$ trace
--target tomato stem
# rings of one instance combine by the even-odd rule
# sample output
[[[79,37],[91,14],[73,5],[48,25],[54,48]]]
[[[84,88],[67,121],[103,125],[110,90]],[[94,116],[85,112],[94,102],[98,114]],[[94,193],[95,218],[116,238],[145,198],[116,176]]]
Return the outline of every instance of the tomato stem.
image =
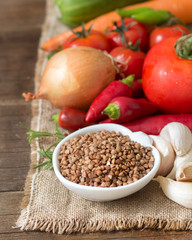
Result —
[[[183,36],[177,40],[175,46],[174,46],[176,53],[177,56],[184,59],[191,60],[192,60],[192,34],[187,34],[189,35]]]
[[[136,43],[135,44],[134,46],[133,44],[130,40],[127,44],[129,46],[127,48],[131,49],[133,51],[140,51],[140,47],[139,46],[141,42],[141,39],[138,39]]]
[[[186,35],[186,32],[182,29],[178,27],[176,27],[172,29],[171,32],[178,31],[180,31],[183,37],[184,36]]]
[[[81,38],[85,38],[90,35],[90,34],[92,27],[93,24],[92,23],[87,31],[86,31],[84,22],[82,22],[82,31],[73,31],[72,29],[72,32],[77,36],[74,38],[70,39],[70,41],[76,39]]]
[[[121,24],[122,25],[118,26],[116,21],[113,22],[114,26],[114,30],[108,31],[107,33],[113,32],[117,32],[120,36],[122,44],[125,48],[128,48],[128,40],[125,36],[124,33],[134,25],[138,22],[132,22],[127,26],[125,26],[125,23],[124,18],[121,18]]]
[[[170,14],[170,18],[166,25],[167,26],[169,27],[172,26],[180,24],[186,27],[184,23],[174,15],[171,13]]]

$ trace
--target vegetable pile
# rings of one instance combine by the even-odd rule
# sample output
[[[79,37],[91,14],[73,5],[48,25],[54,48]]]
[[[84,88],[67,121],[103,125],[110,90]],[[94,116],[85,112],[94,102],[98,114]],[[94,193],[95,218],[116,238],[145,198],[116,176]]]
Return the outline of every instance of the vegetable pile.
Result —
[[[51,120],[56,122],[60,127],[73,131],[86,126],[97,123],[119,123],[135,131],[142,131],[148,134],[158,135],[165,125],[171,122],[180,122],[192,129],[192,35],[185,25],[175,15],[180,16],[178,8],[178,13],[167,11],[164,0],[157,0],[152,2],[148,2],[126,8],[99,17],[75,29],[71,32],[66,32],[54,37],[43,44],[42,48],[49,52],[49,60],[43,73],[40,88],[35,94],[29,93],[22,93],[27,101],[41,98],[49,100],[54,107],[61,109],[60,113],[52,116]],[[182,0],[183,7],[190,6]],[[102,19],[106,19],[101,26]]]
[[[61,110],[49,119],[56,123],[56,133],[39,132],[28,129],[29,142],[38,137],[51,136],[58,140],[46,149],[42,147],[39,153],[49,160],[34,167],[45,166],[46,169],[52,169],[52,160],[53,148],[67,135],[72,131],[94,124],[111,123],[121,124],[133,131],[141,131],[150,135],[154,145],[161,154],[161,164],[156,179],[160,184],[165,195],[172,200],[185,207],[192,208],[192,159],[192,41],[192,35],[189,30],[183,23],[192,22],[192,1],[186,0],[153,0],[114,11],[98,17],[73,30],[62,33],[52,38],[43,44],[42,49],[49,52],[47,65],[43,73],[40,88],[35,94],[30,93],[22,93],[26,100],[47,99],[56,108]],[[94,182],[90,183],[94,186],[104,183],[104,187],[115,186],[107,177],[104,182]],[[70,166],[64,162],[63,167],[63,176]],[[88,184],[76,178],[71,180],[81,184]],[[71,24],[76,24],[79,19],[75,17]],[[63,134],[57,125],[66,130]],[[129,183],[122,181],[117,186]],[[105,1],[96,0],[100,4]],[[87,167],[92,173],[89,163]],[[71,19],[61,19],[66,22]],[[124,7],[124,0],[120,4]],[[127,0],[130,4],[132,0]],[[57,4],[62,2],[58,0]]]
[[[143,10],[149,9],[164,10],[171,12],[173,14],[184,23],[191,23],[192,21],[192,16],[191,12],[192,6],[192,1],[186,0],[168,0],[170,1],[164,0],[152,0],[146,2],[129,6],[125,7],[124,9],[126,10],[143,8]],[[85,28],[87,29],[92,25],[93,25],[93,29],[98,31],[104,33],[109,26],[111,26],[112,22],[121,20],[120,19],[120,15],[116,12],[118,11],[114,11],[107,13],[89,21],[85,24]],[[62,45],[68,37],[72,35],[72,32],[69,30],[55,36],[47,41],[42,45],[42,49],[46,51],[53,51],[58,49],[58,46]],[[150,18],[151,19],[154,20],[154,18],[149,17],[152,15],[148,15],[148,16],[143,18],[148,22]],[[82,27],[80,26],[74,29],[76,31],[81,31]],[[163,18],[164,20],[164,14],[162,18],[160,14],[160,21],[161,23]],[[141,12],[137,13],[139,14],[143,17],[142,13]],[[150,21],[150,24],[153,24],[153,21]],[[156,14],[152,13],[153,16],[156,16]],[[82,22],[87,20],[85,19],[86,20],[82,20]],[[156,19],[155,17],[155,21],[156,23]],[[136,0],[133,1],[136,2]]]

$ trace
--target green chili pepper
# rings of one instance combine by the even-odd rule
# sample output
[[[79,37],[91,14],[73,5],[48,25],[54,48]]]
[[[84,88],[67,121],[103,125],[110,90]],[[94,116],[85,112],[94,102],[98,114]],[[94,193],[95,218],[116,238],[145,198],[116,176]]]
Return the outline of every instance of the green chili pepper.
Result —
[[[154,11],[149,10],[151,11],[146,11],[130,16],[134,19],[144,24],[155,25],[160,25],[165,23],[170,19],[171,15],[168,11],[162,10],[152,10]]]
[[[118,9],[116,10],[118,14],[122,17],[131,17],[131,16],[136,14],[141,13],[148,11],[154,11],[154,9],[146,7],[139,7],[141,8],[127,9],[129,10],[122,9]]]
[[[172,16],[168,11],[162,10],[155,10],[151,8],[145,7],[139,7],[141,8],[129,9],[128,10],[122,9],[117,9],[117,13],[122,17],[130,17],[144,24],[155,25],[159,25],[163,24],[169,20]]]

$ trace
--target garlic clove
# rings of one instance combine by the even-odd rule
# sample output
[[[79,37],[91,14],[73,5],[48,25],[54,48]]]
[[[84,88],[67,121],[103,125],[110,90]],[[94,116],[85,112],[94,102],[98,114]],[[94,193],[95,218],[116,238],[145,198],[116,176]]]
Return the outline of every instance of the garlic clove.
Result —
[[[192,182],[181,182],[175,181],[171,179],[166,177],[159,176],[153,180],[159,182],[162,189],[162,190],[166,196],[166,197],[179,204],[187,208],[188,208],[192,209]]]
[[[177,181],[186,182],[192,182],[192,162],[186,162],[182,164],[178,167],[180,168],[177,168],[176,173],[176,179]]]
[[[192,147],[191,150],[186,154],[182,156],[176,156],[174,163],[173,169],[171,171],[167,176],[167,177],[172,179],[176,179],[176,171],[183,163],[187,163],[192,162]]]
[[[170,142],[173,147],[174,151],[175,151],[177,156],[181,156],[186,154],[192,147],[192,134],[189,128],[183,124],[181,123],[175,122],[173,122],[168,124],[161,130],[160,135],[162,137],[169,142]]]
[[[161,163],[158,171],[156,175],[157,176],[166,176],[172,169],[174,165],[175,155],[175,153],[170,143],[164,139],[160,136],[152,135],[149,136],[153,139],[153,146],[159,151],[161,158]]]

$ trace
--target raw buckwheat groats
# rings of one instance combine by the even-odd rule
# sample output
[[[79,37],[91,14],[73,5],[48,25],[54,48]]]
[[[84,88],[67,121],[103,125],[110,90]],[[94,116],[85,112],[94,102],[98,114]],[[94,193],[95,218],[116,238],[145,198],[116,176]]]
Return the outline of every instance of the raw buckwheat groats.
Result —
[[[124,136],[120,133],[113,132],[102,130],[95,133],[89,133],[75,137],[64,143],[61,147],[59,156],[60,168],[61,174],[68,180],[82,185],[100,187],[116,187],[126,185],[135,182],[144,176],[153,168],[154,162],[154,158],[152,155],[152,149],[149,147],[145,147],[136,142],[131,141],[128,136]]]

